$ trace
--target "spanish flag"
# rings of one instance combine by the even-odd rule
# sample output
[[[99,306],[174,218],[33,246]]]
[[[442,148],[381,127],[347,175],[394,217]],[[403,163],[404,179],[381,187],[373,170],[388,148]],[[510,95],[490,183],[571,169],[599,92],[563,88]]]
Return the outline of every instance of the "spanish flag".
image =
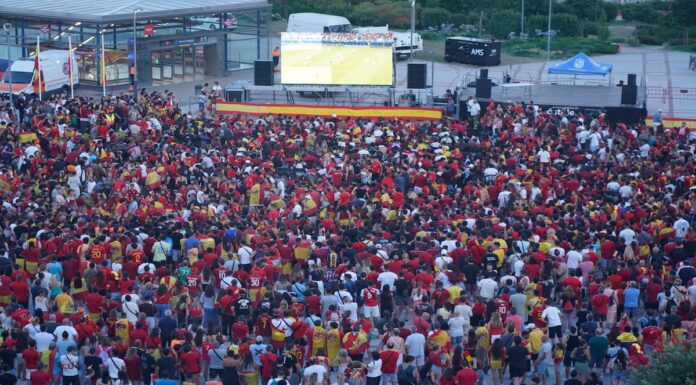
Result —
[[[11,190],[11,184],[7,181],[4,179],[0,178],[0,191],[7,192]]]
[[[473,359],[468,351],[465,350],[464,353],[464,357],[469,364],[471,364],[473,363]]]
[[[22,143],[29,143],[33,142],[38,139],[36,133],[32,132],[24,132],[19,134],[19,142]]]
[[[250,190],[249,203],[250,206],[257,206],[261,204],[262,204],[263,193],[261,185],[257,183],[252,186]]]
[[[40,96],[45,89],[45,82],[43,78],[40,64],[40,42],[38,34],[37,37],[37,41],[35,54],[33,82],[32,81],[33,89],[34,93]]]
[[[145,184],[148,189],[153,190],[157,188],[161,185],[161,179],[159,175],[156,171],[153,170],[149,172],[148,173],[146,177]]]

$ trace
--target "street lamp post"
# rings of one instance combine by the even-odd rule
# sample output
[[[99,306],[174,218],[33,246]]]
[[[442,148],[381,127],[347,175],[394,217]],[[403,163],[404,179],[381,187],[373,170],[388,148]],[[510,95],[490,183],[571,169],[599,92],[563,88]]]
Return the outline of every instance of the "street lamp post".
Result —
[[[415,8],[416,0],[412,0],[411,3],[411,19],[410,40],[410,50],[409,61],[412,61],[413,57],[413,45],[415,29],[415,21],[416,15]]]
[[[14,121],[14,118],[13,89],[12,75],[10,55],[11,55],[10,38],[10,32],[13,26],[9,23],[4,23],[2,28],[6,31],[7,59],[8,62],[7,67],[9,87],[8,89],[9,93],[9,97],[10,111],[12,111],[13,119]]]
[[[136,20],[137,14],[140,10],[138,7],[133,10],[133,96],[136,103],[138,99],[137,97],[138,89],[137,85],[138,81],[137,60],[137,31]]]
[[[525,5],[525,0],[521,0],[521,21],[520,38],[523,38],[524,36],[524,23]]]
[[[551,35],[551,28],[552,22],[551,24],[552,10],[552,0],[549,0],[548,7],[548,16],[547,37],[547,62],[550,61],[550,55]]]

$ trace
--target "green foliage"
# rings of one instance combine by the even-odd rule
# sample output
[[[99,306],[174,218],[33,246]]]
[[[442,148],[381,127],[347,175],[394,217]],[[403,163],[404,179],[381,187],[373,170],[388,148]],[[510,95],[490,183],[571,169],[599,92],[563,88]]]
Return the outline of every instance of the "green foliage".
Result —
[[[361,26],[379,26],[387,24],[391,27],[398,29],[406,29],[410,28],[410,6],[408,2],[404,1],[396,4],[388,1],[382,1],[378,2],[362,2],[353,7],[351,15],[349,18],[354,25]]]
[[[505,38],[512,32],[518,33],[520,30],[520,14],[518,11],[507,9],[498,9],[490,12],[485,15],[484,23],[483,27],[486,34],[499,38]]]
[[[455,13],[450,15],[450,23],[454,24],[455,26],[459,26],[465,24],[467,24],[467,15],[460,13]]]
[[[652,24],[663,24],[665,25],[673,23],[672,19],[666,16],[670,11],[670,4],[663,1],[652,1],[650,2],[643,2],[627,4],[622,6],[622,12],[623,16],[626,21],[640,22]]]
[[[637,27],[637,37],[641,44],[654,45],[661,45],[676,37],[683,36],[683,28],[651,24],[644,24]]]
[[[422,26],[426,28],[429,27],[437,27],[441,26],[441,24],[449,22],[450,14],[446,9],[438,7],[432,8],[426,8],[422,10],[421,14]]]
[[[606,41],[608,41],[610,37],[610,33],[609,29],[605,26],[602,26],[599,30],[597,35],[599,40]]]
[[[674,0],[672,6],[674,18],[677,22],[679,24],[683,26],[696,26],[696,1],[692,0]]]
[[[696,349],[687,350],[683,346],[679,346],[670,348],[663,354],[659,354],[653,355],[652,360],[648,366],[642,367],[635,371],[631,376],[631,382],[635,385],[692,385],[696,383]]]
[[[559,35],[564,37],[573,36],[580,36],[581,30],[580,22],[575,15],[564,13],[552,15],[552,24],[551,29],[558,31]],[[529,32],[531,36],[537,28],[542,31],[547,31],[548,19],[547,15],[533,15],[527,19],[527,26],[526,28]]]
[[[612,54],[616,53],[617,47],[610,43],[594,39],[565,37],[551,39],[551,45],[552,57],[560,57],[564,51],[569,57],[580,52],[584,52],[589,55],[606,54]],[[518,40],[504,40],[502,46],[503,53],[514,56],[539,57],[545,56],[546,48],[546,38],[534,38],[536,39]]]

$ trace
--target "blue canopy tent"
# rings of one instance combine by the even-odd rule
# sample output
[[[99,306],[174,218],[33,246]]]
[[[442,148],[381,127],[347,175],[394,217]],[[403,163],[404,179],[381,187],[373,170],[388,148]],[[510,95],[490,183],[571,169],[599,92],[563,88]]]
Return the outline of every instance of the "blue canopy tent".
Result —
[[[580,52],[568,60],[554,65],[548,68],[548,74],[553,75],[573,75],[575,79],[578,75],[585,76],[591,75],[594,76],[602,76],[611,75],[613,66],[610,64],[600,64],[584,53]],[[611,76],[609,82],[611,85]]]

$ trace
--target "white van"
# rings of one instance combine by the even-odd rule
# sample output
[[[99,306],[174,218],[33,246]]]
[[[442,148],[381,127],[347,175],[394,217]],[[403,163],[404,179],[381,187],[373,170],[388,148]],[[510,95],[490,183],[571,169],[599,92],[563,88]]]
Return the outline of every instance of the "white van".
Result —
[[[287,32],[305,32],[328,33],[348,33],[352,32],[352,26],[349,20],[345,17],[330,15],[315,13],[296,13],[290,15],[288,21]]]
[[[68,90],[70,85],[69,72],[69,58],[67,50],[48,50],[40,53],[40,62],[42,75],[43,93],[61,90]],[[12,63],[10,70],[4,73],[0,87],[0,94],[7,94],[9,90],[10,71],[12,72],[12,90],[14,94],[18,94],[23,93],[29,95],[34,93],[33,82],[34,84],[34,65],[35,61],[34,57],[29,57],[16,60]],[[77,63],[73,61],[73,83],[75,87],[79,84],[78,68]]]

